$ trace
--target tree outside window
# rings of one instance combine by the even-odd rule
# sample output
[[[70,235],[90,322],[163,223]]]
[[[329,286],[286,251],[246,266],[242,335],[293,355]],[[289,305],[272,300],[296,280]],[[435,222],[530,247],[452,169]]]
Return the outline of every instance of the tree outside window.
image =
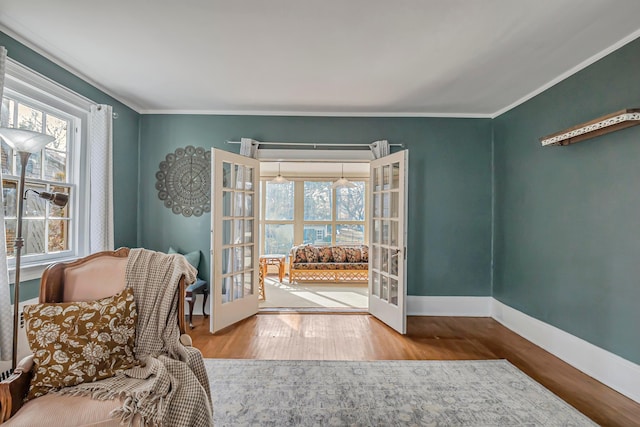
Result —
[[[366,181],[351,181],[356,185],[352,188],[332,188],[333,180],[298,180],[282,184],[263,181],[262,229],[263,253],[276,254],[288,254],[294,244],[330,245],[335,244],[356,245],[365,243],[366,221]]]
[[[7,113],[2,117],[4,126],[41,132],[52,136],[56,139],[39,152],[31,155],[26,166],[26,175],[25,188],[40,192],[61,192],[71,195],[72,184],[68,182],[69,157],[71,120],[44,108],[38,108],[29,104],[28,100],[20,100],[5,96],[2,100],[2,110]],[[24,252],[25,256],[52,253],[69,250],[71,243],[69,232],[71,219],[68,206],[62,208],[54,206],[37,197],[27,197],[25,201],[23,226]],[[19,156],[9,146],[2,142],[1,147],[1,159],[7,253],[9,257],[14,256],[14,245],[17,223],[17,186],[22,165]]]

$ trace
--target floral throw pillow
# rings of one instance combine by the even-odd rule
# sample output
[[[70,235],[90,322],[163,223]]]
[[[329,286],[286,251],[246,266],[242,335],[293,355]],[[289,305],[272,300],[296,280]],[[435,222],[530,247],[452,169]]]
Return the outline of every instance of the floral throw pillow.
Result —
[[[364,262],[368,262],[369,258],[368,247],[367,245],[363,245],[361,248],[361,261]]]
[[[135,330],[137,319],[137,312],[132,290],[128,288],[117,295],[90,302],[46,303],[26,306],[24,312],[28,341],[34,356],[34,373],[27,398],[31,399],[61,388],[108,378],[137,364],[133,350],[135,343]]]
[[[332,251],[331,247],[325,246],[317,248],[318,254],[318,261],[323,263],[327,263],[332,261],[333,260]]]
[[[362,260],[361,253],[361,249],[357,247],[351,247],[345,249],[347,262],[352,263],[360,263]]]
[[[318,252],[316,247],[309,245],[305,245],[307,246],[304,246],[305,255],[306,255],[307,262],[311,263],[315,263],[318,262]]]
[[[340,246],[333,246],[332,249],[333,261],[337,263],[341,263],[346,261],[346,253],[344,248]]]
[[[294,249],[295,252],[294,263],[303,263],[307,262],[307,259],[304,246],[299,246]]]

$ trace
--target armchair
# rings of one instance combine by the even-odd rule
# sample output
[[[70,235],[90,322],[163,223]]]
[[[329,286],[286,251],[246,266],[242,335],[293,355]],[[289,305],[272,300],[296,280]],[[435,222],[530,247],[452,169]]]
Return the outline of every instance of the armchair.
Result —
[[[118,400],[94,400],[86,396],[63,395],[50,393],[23,403],[32,377],[33,354],[20,361],[14,373],[6,380],[0,383],[0,425],[4,422],[8,426],[61,425],[97,425],[105,427],[119,425],[120,420],[109,417],[109,413],[123,404]],[[53,264],[44,271],[41,282],[39,299],[41,303],[80,301],[91,301],[115,295],[124,289],[126,284],[125,273],[130,252],[129,248],[121,248],[115,251],[107,251],[94,254],[73,262]],[[177,321],[181,335],[185,332],[185,321],[184,304],[179,303],[177,309]],[[185,278],[183,274],[179,280],[179,302],[183,301],[185,286]],[[189,335],[182,335],[179,341],[186,346],[192,346]],[[140,417],[135,416],[132,425],[141,425]]]

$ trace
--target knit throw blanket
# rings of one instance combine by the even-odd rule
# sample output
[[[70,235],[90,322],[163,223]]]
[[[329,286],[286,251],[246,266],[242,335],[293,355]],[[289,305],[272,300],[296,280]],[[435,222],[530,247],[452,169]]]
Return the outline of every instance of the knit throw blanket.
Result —
[[[138,418],[146,425],[165,426],[213,426],[210,387],[201,353],[195,348],[183,346],[179,341],[180,331],[177,322],[177,305],[183,303],[179,294],[179,279],[184,273],[187,284],[196,280],[196,271],[181,254],[169,255],[144,249],[131,249],[126,270],[126,286],[133,288],[138,315],[134,353],[142,365],[127,370],[111,378],[62,389],[59,393],[74,395],[87,395],[100,400],[120,399],[123,403],[122,407],[112,411],[111,415],[130,425]]]

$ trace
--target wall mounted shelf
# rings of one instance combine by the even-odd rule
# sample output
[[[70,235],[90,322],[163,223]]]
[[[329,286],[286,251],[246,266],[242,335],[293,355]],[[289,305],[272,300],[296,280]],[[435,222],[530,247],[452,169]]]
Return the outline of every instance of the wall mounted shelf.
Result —
[[[568,145],[598,136],[604,135],[611,132],[640,124],[640,109],[625,109],[595,119],[590,121],[555,133],[539,139],[543,146],[554,145]]]

